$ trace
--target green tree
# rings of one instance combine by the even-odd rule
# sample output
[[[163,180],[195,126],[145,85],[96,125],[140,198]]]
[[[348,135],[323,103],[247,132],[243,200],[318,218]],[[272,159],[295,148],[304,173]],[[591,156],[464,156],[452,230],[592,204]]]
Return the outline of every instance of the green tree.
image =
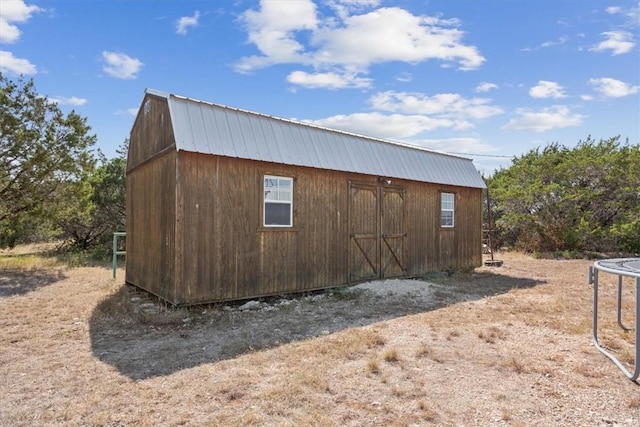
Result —
[[[126,160],[128,145],[128,139],[117,150],[118,156],[108,160],[103,154],[99,152],[99,164],[92,172],[90,177],[82,182],[89,187],[87,191],[91,196],[82,201],[83,205],[78,209],[62,217],[60,224],[63,231],[63,236],[72,249],[86,250],[97,245],[104,245],[110,243],[113,232],[125,230],[125,185]]]
[[[571,149],[554,142],[543,149],[535,149],[515,159],[509,168],[500,170],[487,180],[493,201],[496,237],[501,243],[528,251],[537,251],[541,252],[567,250],[640,252],[640,150],[639,145],[621,144],[619,137],[596,141],[589,138]]]
[[[89,148],[95,144],[96,136],[89,134],[90,129],[85,118],[72,111],[65,116],[56,104],[36,92],[33,80],[24,81],[21,77],[15,82],[0,74],[0,247],[14,246],[17,242],[35,237],[40,233],[55,233],[61,215],[88,207],[85,202],[91,194],[85,180],[96,162]]]

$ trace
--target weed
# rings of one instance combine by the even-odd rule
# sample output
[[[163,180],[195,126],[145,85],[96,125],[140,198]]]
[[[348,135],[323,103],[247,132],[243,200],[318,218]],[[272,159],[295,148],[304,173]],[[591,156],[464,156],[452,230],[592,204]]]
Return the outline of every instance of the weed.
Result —
[[[389,350],[384,354],[384,359],[385,361],[390,363],[394,363],[399,361],[398,351],[394,348],[393,348]]]
[[[589,332],[592,328],[592,319],[586,318],[588,319],[581,319],[568,325],[567,326],[563,319],[556,319],[555,329],[561,330],[565,330],[570,333],[576,335],[582,335]]]
[[[622,349],[622,344],[615,338],[607,337],[600,339],[600,345],[601,343],[603,347],[610,349],[609,350],[617,351]]]
[[[344,300],[346,301],[359,299],[363,294],[364,290],[360,289],[353,289],[349,287],[340,287],[336,288],[327,289],[326,293],[331,296],[337,300]]]
[[[401,387],[395,386],[394,385],[392,392],[393,395],[397,397],[403,397],[407,395],[407,390]]]
[[[435,411],[423,400],[419,400],[417,403],[418,409],[422,410],[422,416],[424,420],[430,422],[434,421],[437,417],[437,415]]]
[[[599,378],[603,377],[604,374],[602,372],[598,371],[592,366],[586,365],[587,364],[582,364],[575,368],[574,372],[575,372],[587,378]]]
[[[482,339],[486,342],[491,344],[495,343],[497,339],[506,340],[506,332],[505,332],[499,328],[492,326],[486,331],[482,331],[478,332],[478,338]]]
[[[378,347],[384,346],[386,343],[386,341],[384,337],[376,332],[376,333],[370,335],[368,342],[368,346],[369,348]]]
[[[525,373],[526,372],[526,368],[524,363],[520,360],[514,356],[502,363],[503,366],[510,369],[519,374],[521,373]]]
[[[502,407],[501,410],[501,419],[504,421],[510,421],[512,418],[512,413],[510,409],[505,407]]]
[[[430,357],[433,353],[433,349],[429,347],[424,343],[422,343],[418,349],[416,351],[415,356],[418,358],[426,358]]]
[[[458,337],[460,336],[460,332],[456,330],[451,330],[447,335],[446,339],[449,341],[451,341],[453,338]]]
[[[620,352],[620,353],[618,357],[621,362],[626,363],[630,365],[634,363],[635,357],[634,353],[629,349],[625,349]],[[636,363],[640,363],[640,361],[636,361]]]
[[[422,343],[416,351],[415,356],[418,358],[427,358],[434,361],[438,363],[442,363],[445,361],[441,357],[437,355],[433,349],[424,343]]]
[[[368,371],[372,374],[379,374],[380,372],[380,367],[378,361],[374,359],[370,359],[367,365]]]

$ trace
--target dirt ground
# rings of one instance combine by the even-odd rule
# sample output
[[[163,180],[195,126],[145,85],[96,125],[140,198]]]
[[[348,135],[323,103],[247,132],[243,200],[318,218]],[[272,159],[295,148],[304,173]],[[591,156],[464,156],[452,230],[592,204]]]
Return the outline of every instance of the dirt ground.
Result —
[[[386,280],[307,294],[180,309],[167,307],[152,297],[122,283],[123,269],[113,281],[110,269],[97,267],[69,268],[50,266],[31,268],[0,267],[0,426],[69,426],[248,425],[308,426],[537,425],[640,426],[640,385],[630,381],[592,344],[592,287],[587,284],[588,260],[538,260],[519,254],[499,254],[505,265],[499,268],[482,267],[473,272],[451,276],[434,274],[420,280]],[[601,275],[600,339],[631,368],[633,364],[633,334],[616,327],[614,276]],[[630,280],[624,282],[623,322],[632,326],[635,303],[634,288]]]

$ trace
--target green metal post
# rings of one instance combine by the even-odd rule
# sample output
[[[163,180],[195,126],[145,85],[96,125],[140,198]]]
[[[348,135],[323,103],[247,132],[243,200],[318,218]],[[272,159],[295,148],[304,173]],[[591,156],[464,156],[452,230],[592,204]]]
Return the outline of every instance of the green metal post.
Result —
[[[117,237],[116,233],[114,233],[113,238],[113,252],[112,261],[113,275],[113,279],[116,279],[117,259]]]
[[[113,275],[113,279],[117,278],[116,277],[117,263],[117,256],[120,255],[126,255],[126,251],[118,251],[118,237],[126,237],[126,232],[115,232],[113,235],[113,256],[112,261]]]

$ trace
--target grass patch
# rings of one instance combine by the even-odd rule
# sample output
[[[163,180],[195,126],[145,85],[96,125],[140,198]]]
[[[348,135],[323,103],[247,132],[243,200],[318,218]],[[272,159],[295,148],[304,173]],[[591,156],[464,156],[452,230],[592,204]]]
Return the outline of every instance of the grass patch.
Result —
[[[438,363],[442,363],[444,362],[443,358],[437,355],[434,349],[428,346],[422,342],[416,351],[415,356],[417,358],[426,358]]]
[[[378,361],[374,359],[372,359],[368,361],[367,365],[367,369],[369,373],[374,374],[380,374],[380,367]]]
[[[46,257],[36,254],[21,254],[17,255],[0,253],[0,269],[5,270],[15,270],[24,271],[60,267],[64,266],[55,257]]]
[[[81,252],[61,251],[55,243],[37,244],[21,245],[8,250],[0,250],[0,269],[28,271],[41,269],[61,267],[66,268],[89,267],[97,266],[100,267],[107,267],[111,266],[110,259],[106,259],[102,253],[103,251],[89,251]],[[122,259],[119,259],[119,266],[122,266]]]
[[[423,419],[428,422],[432,422],[436,420],[437,416],[437,414],[424,400],[420,400],[417,402],[417,406],[421,413]]]
[[[640,397],[632,397],[628,403],[628,407],[631,409],[640,409]]]
[[[508,421],[512,420],[513,417],[512,412],[509,408],[505,407],[502,407],[501,410],[501,419],[504,421]]]
[[[497,327],[493,326],[485,330],[477,333],[478,338],[483,339],[485,342],[493,344],[499,339],[502,340],[506,340],[507,335],[506,332]]]
[[[341,300],[345,301],[356,300],[360,298],[365,291],[361,289],[353,289],[350,287],[337,287],[335,288],[326,289],[325,293],[330,296],[337,300]]]
[[[508,359],[502,363],[503,366],[519,374],[528,372],[527,371],[525,365],[522,361],[514,356]]]
[[[591,366],[584,364],[579,365],[577,368],[573,371],[587,378],[600,378],[604,376],[603,372],[599,371],[595,368]]]
[[[384,360],[389,363],[395,363],[399,361],[399,357],[397,349],[393,348],[384,353]]]

